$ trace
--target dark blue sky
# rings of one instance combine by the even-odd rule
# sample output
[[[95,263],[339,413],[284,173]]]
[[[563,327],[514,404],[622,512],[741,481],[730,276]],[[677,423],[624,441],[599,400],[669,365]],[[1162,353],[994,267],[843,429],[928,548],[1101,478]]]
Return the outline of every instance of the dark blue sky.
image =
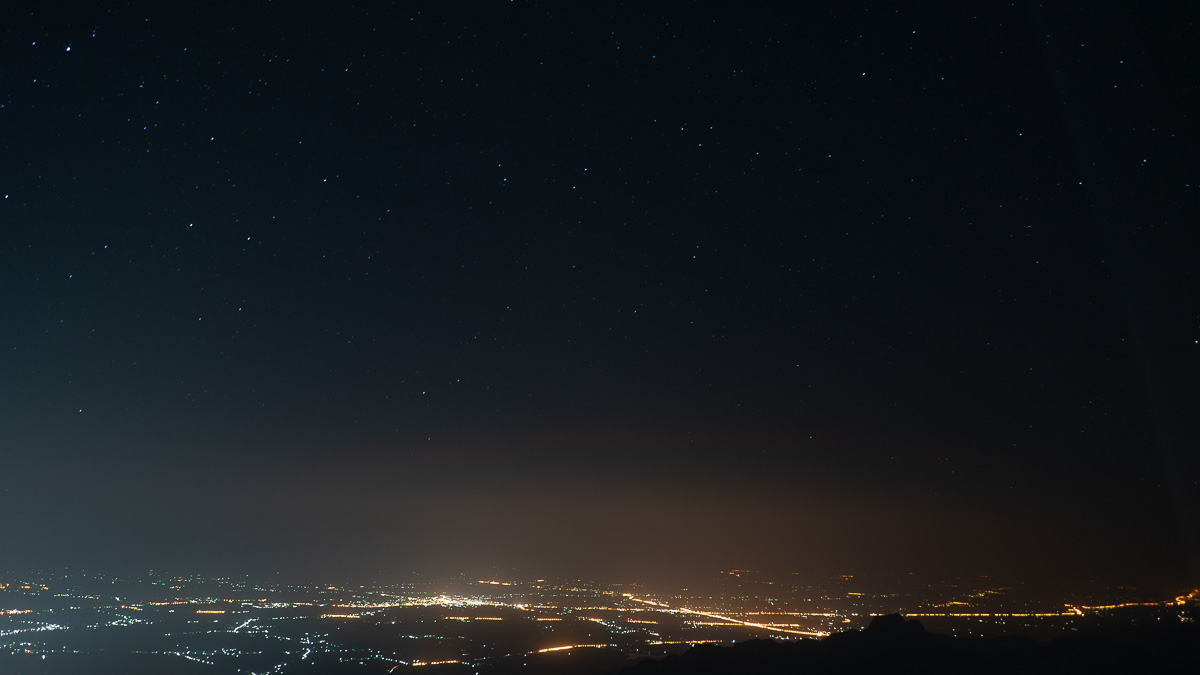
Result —
[[[314,10],[258,3],[186,7],[100,3],[85,12],[48,3],[6,4],[0,38],[0,443],[4,565],[166,566],[356,574],[421,567],[454,571],[488,565],[597,576],[742,566],[796,570],[921,568],[1059,577],[1080,572],[1155,583],[1195,576],[1197,354],[1195,125],[1190,118],[1195,12],[1108,2],[1070,13],[1026,4],[920,10],[869,4],[740,11],[725,5],[568,7],[536,3],[347,3]]]

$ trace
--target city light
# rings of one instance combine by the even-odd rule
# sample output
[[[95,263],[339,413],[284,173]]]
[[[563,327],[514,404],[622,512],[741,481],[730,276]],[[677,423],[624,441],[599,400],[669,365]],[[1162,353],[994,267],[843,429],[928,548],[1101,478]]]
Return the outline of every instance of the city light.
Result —
[[[65,575],[44,583],[0,582],[9,606],[0,611],[0,659],[7,651],[49,658],[94,647],[74,639],[99,629],[123,631],[136,624],[144,635],[154,635],[156,625],[170,646],[150,644],[129,654],[156,654],[236,670],[269,658],[278,673],[298,662],[375,663],[392,672],[399,666],[482,665],[501,659],[568,652],[574,649],[611,649],[630,654],[660,655],[695,644],[729,644],[751,639],[804,640],[863,627],[873,614],[894,610],[897,594],[844,591],[852,577],[840,575],[809,585],[762,582],[761,575],[745,570],[727,576],[721,591],[650,593],[636,585],[616,586],[571,582],[505,580],[365,587],[266,585],[195,576],[120,582],[143,590],[134,594],[96,592],[105,579],[81,581]],[[1200,590],[1158,601],[1143,597],[1089,595],[1086,602],[1045,602],[1016,598],[1012,587],[997,586],[985,579],[919,586],[908,590],[904,616],[943,623],[948,631],[965,635],[1010,634],[1038,626],[1059,631],[1072,630],[1079,622],[1139,612],[1158,620],[1191,621],[1193,614],[1181,608],[1200,601]],[[402,641],[388,648],[344,645],[338,634],[345,622],[382,628]],[[500,637],[472,624],[505,623],[505,637]],[[63,637],[51,643],[37,637],[51,632]],[[576,642],[582,630],[592,638]]]

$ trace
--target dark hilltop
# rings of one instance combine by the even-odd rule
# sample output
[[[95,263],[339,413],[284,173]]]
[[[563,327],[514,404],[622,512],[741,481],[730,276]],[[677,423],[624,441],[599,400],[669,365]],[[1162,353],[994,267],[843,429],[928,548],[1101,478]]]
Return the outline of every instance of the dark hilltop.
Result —
[[[727,647],[699,644],[681,655],[674,655],[658,661],[646,659],[626,671],[632,675],[680,675],[730,673],[756,674],[781,673],[877,673],[891,672],[954,673],[1200,673],[1200,630],[1194,622],[1153,626],[1108,633],[1064,637],[1041,643],[1025,637],[958,638],[927,632],[918,620],[906,620],[899,614],[876,616],[864,630],[837,633],[823,640],[780,643],[770,640],[753,640]]]

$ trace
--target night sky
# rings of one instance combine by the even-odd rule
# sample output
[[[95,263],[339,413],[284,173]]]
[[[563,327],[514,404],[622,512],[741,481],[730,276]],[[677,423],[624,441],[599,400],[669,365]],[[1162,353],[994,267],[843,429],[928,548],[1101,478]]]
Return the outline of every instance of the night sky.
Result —
[[[1015,575],[1052,582],[1094,576],[1150,585],[1197,579],[1200,293],[1196,142],[1197,9],[1189,3],[1088,3],[782,4],[769,10],[717,3],[149,3],[5,3],[0,14],[0,566],[360,576],[497,569],[620,580],[744,567],[811,573],[876,571]]]

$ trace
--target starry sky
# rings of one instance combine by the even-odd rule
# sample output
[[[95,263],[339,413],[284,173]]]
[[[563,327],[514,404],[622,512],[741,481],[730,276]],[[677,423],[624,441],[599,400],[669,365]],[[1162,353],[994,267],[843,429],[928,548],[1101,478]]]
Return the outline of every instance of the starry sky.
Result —
[[[912,7],[820,2],[755,10],[718,3],[296,3],[4,3],[0,27],[0,567],[82,566],[354,576],[491,568],[614,579],[746,567],[813,573],[874,570],[1012,574],[1054,582],[1084,575],[1160,584],[1197,578],[1200,310],[1197,217],[1195,7],[1103,2],[1068,8],[1013,2]]]

